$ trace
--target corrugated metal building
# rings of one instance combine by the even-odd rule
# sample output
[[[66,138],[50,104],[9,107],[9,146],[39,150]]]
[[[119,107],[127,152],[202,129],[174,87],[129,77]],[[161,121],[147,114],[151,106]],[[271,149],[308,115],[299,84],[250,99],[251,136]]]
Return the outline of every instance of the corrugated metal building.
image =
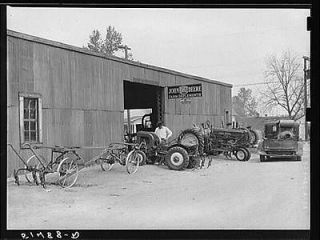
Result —
[[[23,154],[27,155],[26,151],[21,150],[21,145],[25,142],[36,142],[48,145],[85,146],[98,146],[105,145],[113,141],[122,141],[123,137],[124,115],[124,109],[143,109],[152,108],[152,119],[154,123],[161,119],[176,135],[182,129],[191,127],[193,123],[199,123],[208,120],[220,127],[222,122],[230,122],[232,109],[231,92],[232,85],[149,65],[114,57],[109,57],[80,48],[8,30],[7,35],[7,112],[8,128],[7,142],[12,144]],[[8,148],[8,177],[14,169],[22,165]],[[181,99],[181,94],[189,94],[191,100],[190,104],[182,104]],[[82,156],[87,159],[92,155],[92,151],[85,151]]]

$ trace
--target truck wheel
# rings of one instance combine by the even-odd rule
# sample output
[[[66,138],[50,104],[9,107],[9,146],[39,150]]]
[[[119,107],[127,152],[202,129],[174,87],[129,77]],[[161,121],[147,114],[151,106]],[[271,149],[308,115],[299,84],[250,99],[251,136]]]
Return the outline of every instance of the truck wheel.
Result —
[[[236,150],[235,155],[237,160],[240,161],[246,161],[247,156],[247,152],[242,148],[240,148]]]
[[[184,148],[176,146],[169,149],[168,152],[165,157],[166,162],[169,168],[169,169],[176,170],[182,170],[188,166],[189,162],[189,157],[188,153]]]
[[[204,138],[202,134],[199,130],[195,129],[186,129],[180,133],[177,139],[178,139],[178,143],[184,146],[189,147],[193,146],[198,145],[198,150],[200,155],[202,155],[204,150]]]
[[[265,156],[264,155],[260,155],[260,162],[264,162],[265,160]]]

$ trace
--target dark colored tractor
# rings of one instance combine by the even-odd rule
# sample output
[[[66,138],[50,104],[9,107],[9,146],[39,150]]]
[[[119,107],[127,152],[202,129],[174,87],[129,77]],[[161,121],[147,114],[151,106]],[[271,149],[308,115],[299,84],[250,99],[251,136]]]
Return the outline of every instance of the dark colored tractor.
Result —
[[[287,158],[294,159],[301,162],[301,157],[303,153],[303,146],[301,142],[299,142],[299,124],[293,120],[280,120],[274,122],[266,123],[265,125],[263,142],[262,140],[259,144],[258,149],[260,156],[260,161],[262,162],[271,158],[280,158],[284,159]]]
[[[232,155],[234,155],[238,161],[247,161],[251,158],[251,154],[248,148],[253,146],[257,144],[258,140],[258,134],[253,130],[245,128],[237,129],[213,128],[209,121],[199,126],[194,126],[194,128],[185,130],[178,136],[178,142],[183,145],[193,146],[194,145],[199,145],[199,153],[203,155],[211,155],[215,156],[220,154],[224,154],[228,158],[232,158]]]
[[[144,143],[141,149],[146,155],[148,163],[152,163],[157,162],[165,163],[170,169],[177,170],[182,170],[188,167],[191,157],[198,155],[198,146],[196,145],[190,147],[182,145],[176,141],[176,139],[168,143],[161,142],[160,138],[153,132],[139,131],[137,134],[137,143]]]

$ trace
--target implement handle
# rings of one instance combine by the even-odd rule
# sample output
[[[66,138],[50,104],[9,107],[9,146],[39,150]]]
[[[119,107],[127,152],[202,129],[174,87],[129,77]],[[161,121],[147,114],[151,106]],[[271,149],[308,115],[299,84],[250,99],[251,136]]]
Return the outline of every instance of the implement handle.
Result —
[[[27,164],[24,160],[16,150],[13,146],[12,144],[8,144],[6,145],[10,146],[15,153],[24,164],[27,168]]]

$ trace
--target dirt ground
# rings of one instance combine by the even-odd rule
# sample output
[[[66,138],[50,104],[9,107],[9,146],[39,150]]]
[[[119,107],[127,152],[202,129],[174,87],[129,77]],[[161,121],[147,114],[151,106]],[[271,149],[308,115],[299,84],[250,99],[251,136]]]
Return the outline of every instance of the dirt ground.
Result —
[[[292,161],[281,161],[259,162],[257,154],[253,154],[251,159],[247,162],[241,162],[234,160],[228,160],[221,156],[215,158],[211,167],[206,169],[179,171],[173,171],[164,166],[149,165],[142,166],[134,175],[127,174],[125,167],[117,165],[109,172],[103,172],[99,166],[94,166],[81,171],[76,185],[70,189],[64,189],[53,184],[48,185],[46,190],[39,186],[29,184],[21,177],[22,184],[18,187],[12,180],[8,181],[7,214],[7,229],[148,229],[309,229],[309,221],[310,207],[309,169],[310,163],[309,144],[305,144],[302,162]],[[53,182],[56,176],[50,176]]]

